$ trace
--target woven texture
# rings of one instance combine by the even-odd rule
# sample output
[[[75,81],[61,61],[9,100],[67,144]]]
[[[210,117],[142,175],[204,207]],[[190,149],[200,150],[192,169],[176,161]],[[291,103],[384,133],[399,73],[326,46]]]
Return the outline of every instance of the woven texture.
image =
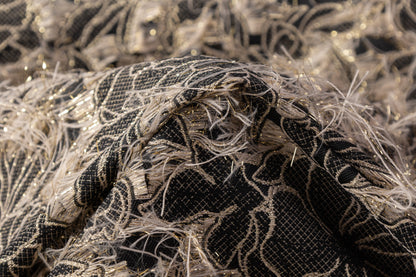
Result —
[[[401,1],[338,2],[318,1],[252,1],[93,1],[3,1],[0,5],[0,57],[2,82],[0,88],[0,276],[398,276],[405,277],[416,276],[416,218],[414,166],[414,50],[410,46],[415,40],[414,2]],[[394,29],[382,33],[384,23]],[[371,69],[366,76],[356,71]]]

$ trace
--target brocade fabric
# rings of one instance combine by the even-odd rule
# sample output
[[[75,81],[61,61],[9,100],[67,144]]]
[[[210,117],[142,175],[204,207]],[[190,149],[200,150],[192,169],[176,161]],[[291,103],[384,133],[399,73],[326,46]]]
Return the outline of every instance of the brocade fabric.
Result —
[[[416,277],[416,197],[414,136],[416,128],[414,95],[416,22],[414,1],[109,1],[18,1],[0,1],[0,276],[375,276]]]

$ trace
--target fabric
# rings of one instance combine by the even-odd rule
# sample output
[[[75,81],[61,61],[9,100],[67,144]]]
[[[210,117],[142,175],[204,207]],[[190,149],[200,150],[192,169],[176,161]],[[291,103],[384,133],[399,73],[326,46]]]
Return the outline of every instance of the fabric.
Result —
[[[414,49],[416,21],[415,1],[124,1],[2,1],[0,5],[0,152],[0,276],[403,276],[416,276],[415,95],[415,68]]]

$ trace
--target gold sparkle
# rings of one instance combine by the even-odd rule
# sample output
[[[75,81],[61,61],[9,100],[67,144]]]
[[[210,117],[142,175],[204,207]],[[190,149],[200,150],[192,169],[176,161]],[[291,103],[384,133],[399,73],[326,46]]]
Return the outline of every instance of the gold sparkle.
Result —
[[[151,36],[155,36],[157,32],[156,29],[151,29],[149,32],[149,33]]]

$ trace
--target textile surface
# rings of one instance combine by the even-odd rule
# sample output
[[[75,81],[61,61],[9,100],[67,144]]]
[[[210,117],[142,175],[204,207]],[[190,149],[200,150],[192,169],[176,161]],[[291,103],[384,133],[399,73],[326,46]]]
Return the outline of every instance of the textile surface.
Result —
[[[404,276],[416,276],[415,92],[416,2],[412,1],[114,1],[45,1],[2,0],[0,6],[0,276]]]

